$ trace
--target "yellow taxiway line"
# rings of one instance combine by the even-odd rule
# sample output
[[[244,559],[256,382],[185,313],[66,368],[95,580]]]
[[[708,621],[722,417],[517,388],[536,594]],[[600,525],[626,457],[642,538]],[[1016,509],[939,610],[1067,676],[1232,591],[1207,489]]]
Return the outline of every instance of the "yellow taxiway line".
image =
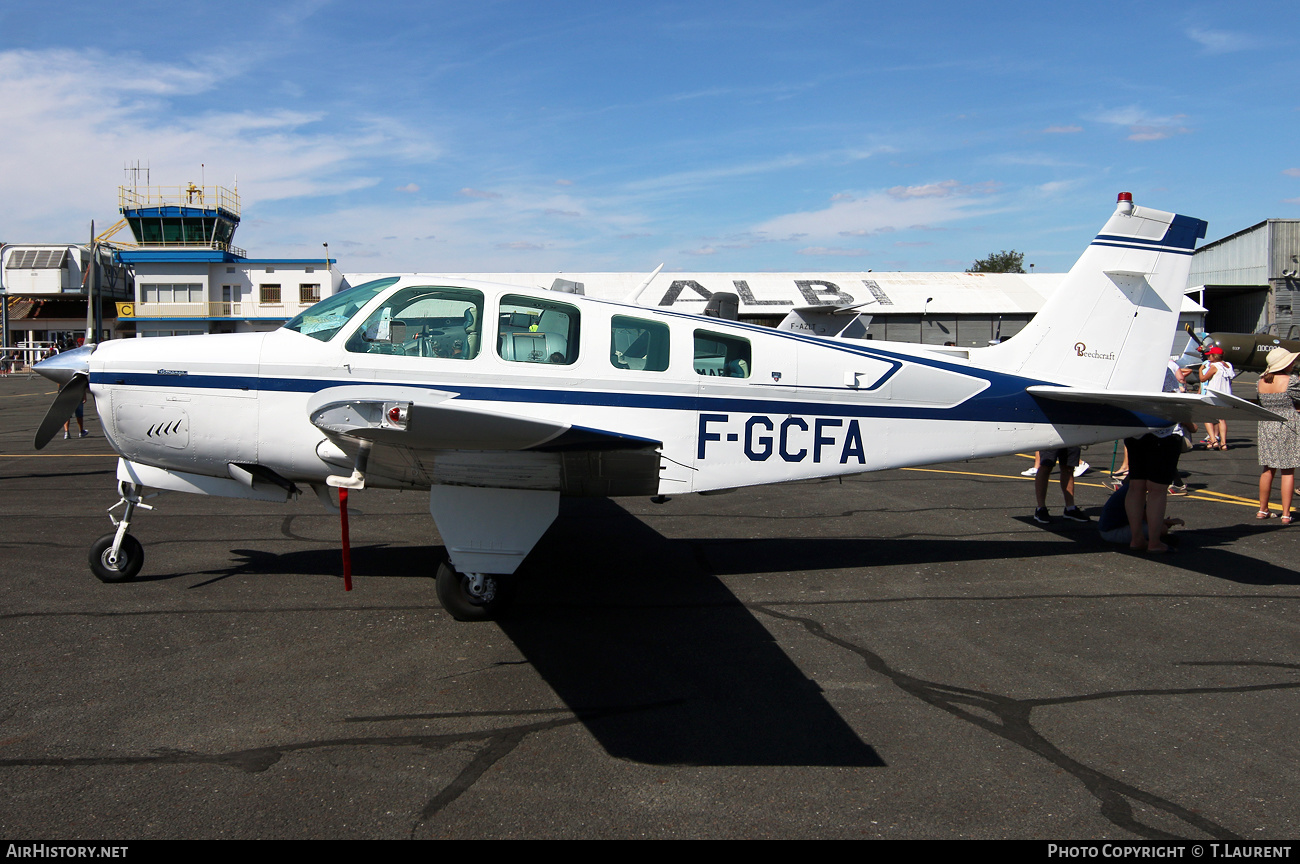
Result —
[[[1258,508],[1258,500],[1205,489],[1182,497],[1197,500],[1246,506]],[[949,474],[1000,479],[1021,480],[1033,480],[1034,478],[1021,475],[1005,475],[942,469],[917,468],[904,468],[899,470]],[[1084,483],[1076,480],[1076,486],[1082,486],[1105,489],[1112,491],[1111,487],[1096,483]],[[1282,508],[1280,504],[1269,503],[1269,508],[1280,512]],[[1034,458],[1032,455],[1016,454],[1025,458]]]

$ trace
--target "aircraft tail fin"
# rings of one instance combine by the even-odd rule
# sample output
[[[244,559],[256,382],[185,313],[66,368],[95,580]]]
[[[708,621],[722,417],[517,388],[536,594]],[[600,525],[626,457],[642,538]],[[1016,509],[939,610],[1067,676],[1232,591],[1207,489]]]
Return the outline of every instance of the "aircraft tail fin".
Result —
[[[1136,392],[1157,392],[1161,389],[1196,240],[1205,237],[1207,223],[1197,219],[1133,205],[1130,193],[1120,193],[1117,209],[1037,315],[1020,333],[1003,343],[969,352],[973,364],[1078,387]]]

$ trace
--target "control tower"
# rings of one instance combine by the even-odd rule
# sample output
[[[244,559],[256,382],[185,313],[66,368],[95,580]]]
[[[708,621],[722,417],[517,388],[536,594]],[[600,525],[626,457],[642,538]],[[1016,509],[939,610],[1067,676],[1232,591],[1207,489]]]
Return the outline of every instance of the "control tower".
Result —
[[[119,210],[130,228],[138,245],[142,247],[183,247],[211,249],[246,258],[245,252],[232,244],[234,233],[240,222],[240,201],[237,191],[221,186],[197,186],[192,183],[182,186],[119,186]]]

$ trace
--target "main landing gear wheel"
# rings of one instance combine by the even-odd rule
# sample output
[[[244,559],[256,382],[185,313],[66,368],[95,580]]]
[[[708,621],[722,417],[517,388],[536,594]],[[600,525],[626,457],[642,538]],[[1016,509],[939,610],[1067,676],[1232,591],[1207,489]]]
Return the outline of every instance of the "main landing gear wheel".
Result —
[[[90,569],[98,579],[107,583],[126,582],[134,579],[140,571],[143,563],[144,554],[142,546],[138,540],[129,534],[124,535],[118,553],[116,561],[110,563],[111,552],[116,535],[110,532],[96,540],[90,548],[88,557]]]
[[[476,578],[458,572],[446,561],[439,566],[436,576],[436,588],[438,597],[445,610],[456,620],[464,621],[490,620],[499,616],[509,605],[513,597],[514,578],[498,574],[482,574]]]

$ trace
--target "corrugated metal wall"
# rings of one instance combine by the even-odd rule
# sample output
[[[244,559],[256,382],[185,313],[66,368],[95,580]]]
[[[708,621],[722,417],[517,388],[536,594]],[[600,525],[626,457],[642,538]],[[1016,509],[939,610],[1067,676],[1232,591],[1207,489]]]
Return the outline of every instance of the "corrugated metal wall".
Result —
[[[1295,281],[1291,279],[1274,279],[1272,283],[1273,295],[1274,321],[1283,329],[1292,324],[1300,324],[1300,309],[1296,309],[1298,300]]]
[[[1209,285],[1265,285],[1268,281],[1268,254],[1269,223],[1265,222],[1225,242],[1197,251],[1193,257],[1188,286]]]
[[[1270,235],[1269,266],[1268,278],[1272,280],[1282,278],[1283,271],[1292,271],[1300,269],[1300,220],[1269,220]]]

